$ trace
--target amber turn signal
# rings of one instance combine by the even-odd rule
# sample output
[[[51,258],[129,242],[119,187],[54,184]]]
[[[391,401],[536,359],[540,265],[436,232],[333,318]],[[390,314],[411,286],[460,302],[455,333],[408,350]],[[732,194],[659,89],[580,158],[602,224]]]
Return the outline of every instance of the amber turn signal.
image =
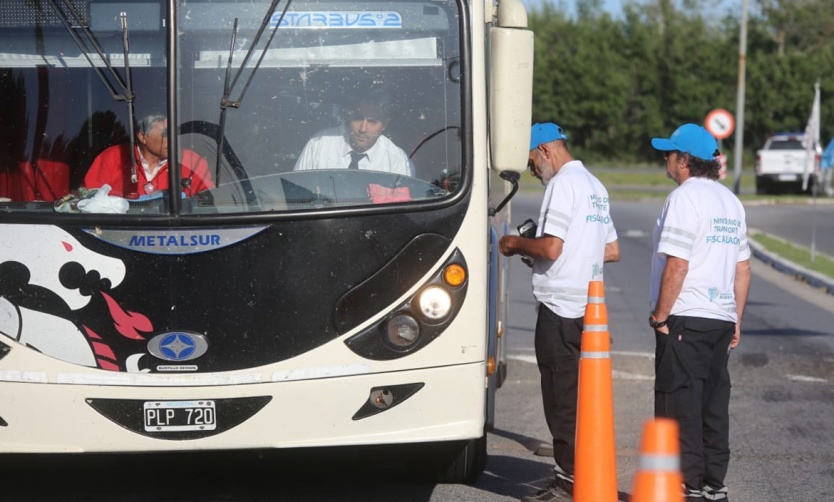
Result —
[[[464,283],[466,279],[466,271],[463,266],[454,263],[449,265],[444,269],[443,278],[447,285],[453,287],[457,287]]]

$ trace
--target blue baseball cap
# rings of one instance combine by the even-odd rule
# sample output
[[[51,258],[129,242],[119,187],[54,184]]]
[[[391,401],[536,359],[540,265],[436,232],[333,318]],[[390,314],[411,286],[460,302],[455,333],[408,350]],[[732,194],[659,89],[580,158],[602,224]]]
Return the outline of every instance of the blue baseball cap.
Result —
[[[537,148],[540,144],[562,139],[567,141],[568,137],[561,127],[553,123],[537,123],[532,126],[530,149],[531,151]]]
[[[703,160],[713,160],[717,149],[717,140],[703,127],[695,124],[689,123],[681,126],[668,138],[653,138],[651,142],[654,149],[661,151],[678,151],[689,154]]]

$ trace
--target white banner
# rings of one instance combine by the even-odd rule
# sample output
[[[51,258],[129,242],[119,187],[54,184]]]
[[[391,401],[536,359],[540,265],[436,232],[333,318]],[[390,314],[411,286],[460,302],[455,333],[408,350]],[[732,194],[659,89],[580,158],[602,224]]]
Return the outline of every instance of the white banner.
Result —
[[[803,191],[807,190],[809,178],[811,173],[816,173],[818,169],[817,162],[817,156],[816,154],[819,149],[820,137],[820,85],[818,81],[814,86],[815,91],[815,95],[811,113],[805,131],[805,145],[806,153],[803,177]]]

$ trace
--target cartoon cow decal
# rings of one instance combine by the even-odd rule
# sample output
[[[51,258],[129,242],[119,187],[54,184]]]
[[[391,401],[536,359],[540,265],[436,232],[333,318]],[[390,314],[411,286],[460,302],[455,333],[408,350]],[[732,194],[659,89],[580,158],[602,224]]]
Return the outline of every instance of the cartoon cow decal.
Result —
[[[0,333],[42,353],[70,363],[119,371],[116,358],[109,346],[92,330],[86,326],[79,327],[69,320],[70,312],[83,308],[90,302],[92,294],[102,294],[113,317],[115,329],[125,337],[140,340],[144,337],[137,331],[151,331],[151,322],[143,315],[124,311],[105,291],[116,287],[125,279],[126,268],[121,260],[96,253],[84,247],[71,235],[57,226],[0,224],[0,322]]]

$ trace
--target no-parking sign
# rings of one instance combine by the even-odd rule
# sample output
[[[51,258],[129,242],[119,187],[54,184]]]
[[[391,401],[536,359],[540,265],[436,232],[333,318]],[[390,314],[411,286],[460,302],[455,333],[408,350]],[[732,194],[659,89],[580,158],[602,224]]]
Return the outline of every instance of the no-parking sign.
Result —
[[[734,127],[734,118],[730,112],[724,109],[715,109],[708,113],[705,120],[705,127],[716,139],[721,140],[727,138],[733,133]]]

